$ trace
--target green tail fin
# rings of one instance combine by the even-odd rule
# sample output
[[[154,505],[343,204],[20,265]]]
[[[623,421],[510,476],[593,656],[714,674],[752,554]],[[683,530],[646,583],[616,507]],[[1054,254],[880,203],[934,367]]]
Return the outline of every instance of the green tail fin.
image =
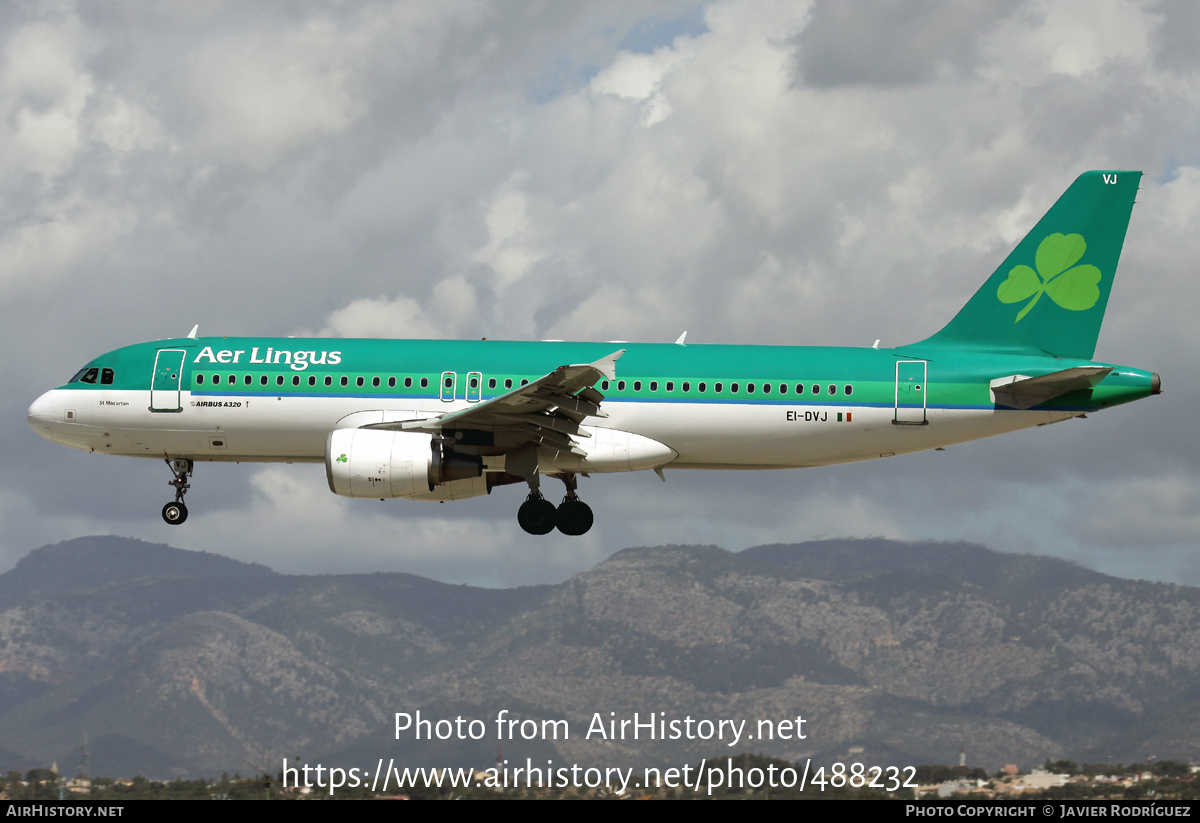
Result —
[[[946,327],[920,344],[982,350],[1045,352],[1055,356],[1088,360],[1092,359],[1141,175],[1139,171],[1090,171],[1081,175],[1069,188]]]

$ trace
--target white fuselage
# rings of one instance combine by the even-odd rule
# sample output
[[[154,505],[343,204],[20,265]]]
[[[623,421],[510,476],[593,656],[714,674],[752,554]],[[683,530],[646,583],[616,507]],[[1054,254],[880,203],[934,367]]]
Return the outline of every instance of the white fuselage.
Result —
[[[807,405],[798,398],[796,403],[768,405],[731,402],[605,402],[606,419],[594,421],[591,426],[629,432],[664,444],[677,453],[669,468],[714,469],[800,468],[850,462],[914,452],[987,437],[1071,418],[1075,412],[1025,411],[989,409],[927,409],[927,425],[895,425],[893,408],[853,405]],[[332,429],[360,423],[346,419],[366,411],[362,398],[230,396],[214,399],[182,392],[182,413],[166,414],[149,411],[149,391],[76,391],[57,389],[43,395],[29,408],[29,424],[46,439],[85,451],[150,458],[185,458],[200,461],[280,462],[324,462],[327,436]],[[373,409],[390,412],[389,419],[431,416],[469,407],[462,399],[451,402],[371,402]],[[587,439],[578,440],[586,450]]]

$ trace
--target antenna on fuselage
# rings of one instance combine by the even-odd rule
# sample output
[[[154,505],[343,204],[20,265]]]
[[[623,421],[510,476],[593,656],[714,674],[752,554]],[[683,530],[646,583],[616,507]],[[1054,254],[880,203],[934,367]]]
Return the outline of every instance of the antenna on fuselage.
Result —
[[[675,342],[676,345],[686,345],[685,340],[688,332],[685,330],[679,337]]]
[[[187,336],[187,338],[192,339],[196,339],[198,332],[198,322],[192,329]]]

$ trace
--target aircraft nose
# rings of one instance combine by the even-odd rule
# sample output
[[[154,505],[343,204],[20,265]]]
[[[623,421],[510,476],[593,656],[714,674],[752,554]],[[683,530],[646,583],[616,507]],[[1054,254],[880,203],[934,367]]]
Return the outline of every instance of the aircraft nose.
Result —
[[[47,439],[51,439],[51,421],[53,413],[51,392],[47,392],[32,403],[27,412],[27,421],[34,431]]]

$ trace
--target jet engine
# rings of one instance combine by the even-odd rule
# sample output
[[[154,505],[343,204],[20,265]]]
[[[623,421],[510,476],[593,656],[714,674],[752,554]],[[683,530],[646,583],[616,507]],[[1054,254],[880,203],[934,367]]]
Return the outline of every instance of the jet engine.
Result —
[[[444,447],[441,441],[429,434],[357,428],[334,429],[328,434],[325,460],[329,485],[334,494],[359,498],[403,498],[429,500],[453,500],[485,494],[489,491],[483,475],[483,464],[481,457],[458,453]]]

